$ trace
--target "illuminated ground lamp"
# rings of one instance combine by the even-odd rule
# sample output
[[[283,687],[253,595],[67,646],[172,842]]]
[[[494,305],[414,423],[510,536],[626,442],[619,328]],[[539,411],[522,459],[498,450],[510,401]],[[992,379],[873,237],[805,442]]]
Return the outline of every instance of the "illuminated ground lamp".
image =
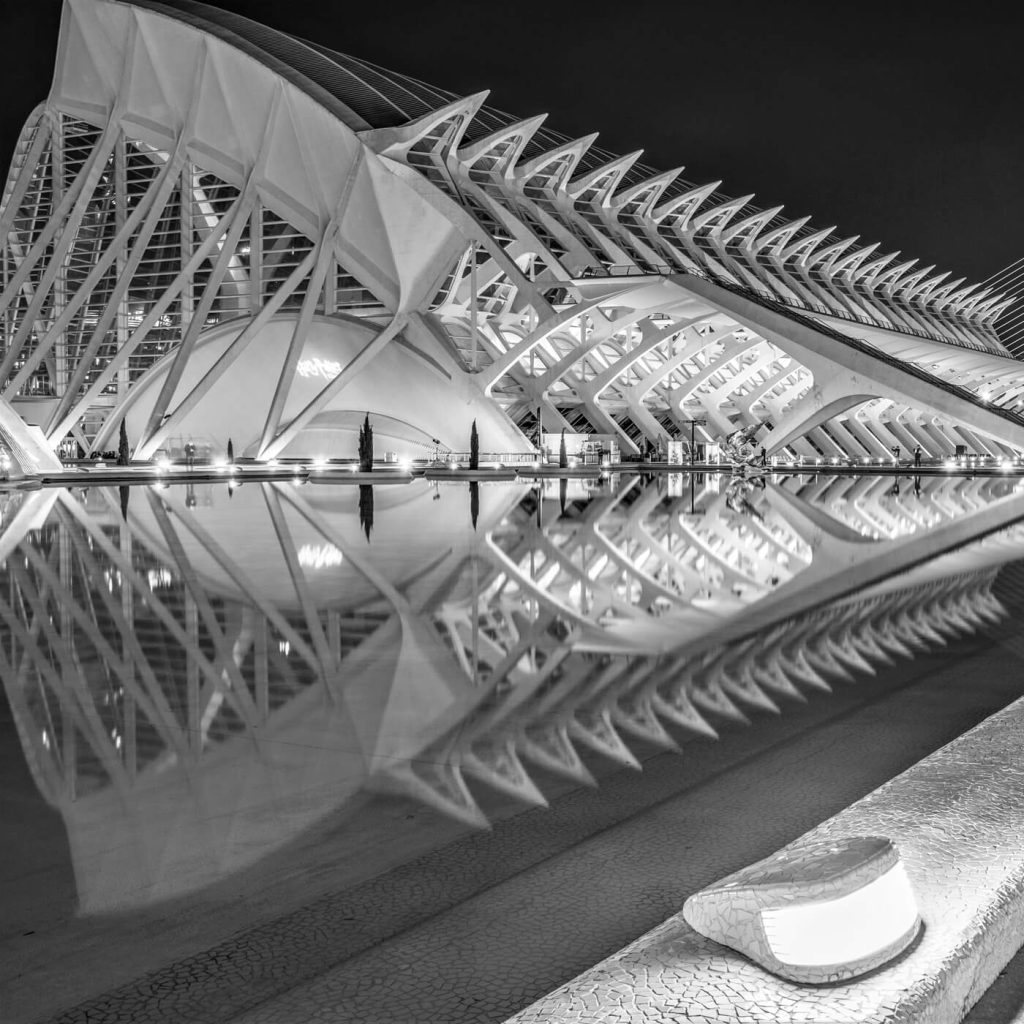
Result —
[[[917,936],[921,923],[913,892],[895,845],[882,837],[854,837],[783,851],[731,875],[686,899],[682,916],[699,933],[744,954],[771,973],[796,982],[818,984],[850,979],[879,967],[905,950]]]

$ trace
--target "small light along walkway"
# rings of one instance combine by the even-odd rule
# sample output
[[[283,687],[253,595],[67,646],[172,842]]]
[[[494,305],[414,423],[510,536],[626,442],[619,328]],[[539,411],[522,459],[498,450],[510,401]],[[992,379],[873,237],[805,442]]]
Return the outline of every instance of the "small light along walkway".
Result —
[[[1024,936],[1024,769],[1019,756],[1024,743],[1024,700],[1017,701],[787,846],[794,850],[810,842],[862,835],[886,836],[897,843],[915,893],[925,928],[916,944],[891,964],[861,978],[835,985],[805,986],[778,979],[735,952],[699,935],[677,914],[615,954],[510,1018],[506,1024],[736,1024],[742,1022],[886,1024],[957,1024],[1013,958]]]
[[[24,490],[47,486],[69,487],[144,484],[209,483],[237,481],[306,480],[328,484],[375,485],[406,484],[419,477],[433,481],[508,482],[557,478],[595,479],[620,473],[661,474],[712,473],[735,473],[732,464],[708,462],[675,464],[641,461],[616,463],[611,465],[583,465],[575,463],[563,468],[551,463],[520,464],[513,466],[484,466],[474,471],[461,464],[418,462],[409,467],[380,462],[371,472],[360,472],[355,461],[333,460],[327,463],[299,461],[270,463],[240,461],[232,465],[197,463],[191,468],[181,463],[162,466],[147,462],[123,466],[108,462],[66,464],[64,471],[0,480],[0,490]],[[887,475],[913,477],[944,476],[1024,476],[1024,460],[995,459],[929,460],[918,466],[913,461],[817,459],[744,467],[747,476],[834,475]]]

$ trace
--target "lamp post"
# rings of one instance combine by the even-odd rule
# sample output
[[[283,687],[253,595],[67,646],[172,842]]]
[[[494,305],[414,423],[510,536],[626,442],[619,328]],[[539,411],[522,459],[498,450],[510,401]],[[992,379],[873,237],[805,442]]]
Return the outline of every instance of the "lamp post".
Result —
[[[689,424],[691,434],[690,455],[691,473],[695,462],[695,427],[698,425],[705,426],[707,422],[706,419],[691,419],[683,422]]]

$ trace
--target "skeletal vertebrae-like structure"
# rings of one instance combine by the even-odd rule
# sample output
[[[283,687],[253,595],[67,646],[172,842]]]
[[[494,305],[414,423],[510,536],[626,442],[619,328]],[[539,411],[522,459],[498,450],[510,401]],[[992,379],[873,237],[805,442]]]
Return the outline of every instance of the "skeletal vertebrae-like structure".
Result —
[[[717,439],[740,427],[766,425],[759,439],[770,452],[829,457],[885,457],[895,445],[943,456],[960,444],[980,453],[1007,454],[1024,448],[1024,382],[992,324],[1013,299],[795,219],[692,183],[595,148],[593,136],[570,141],[545,128],[542,116],[519,121],[483,105],[484,95],[462,98],[187,0],[171,8],[150,0],[67,0],[53,89],[27,123],[17,148],[0,212],[1,394],[56,445],[70,436],[87,448],[105,448],[123,419],[137,454],[146,458],[188,436],[262,457],[347,453],[355,417],[371,410],[381,447],[419,456],[439,440],[462,451],[474,418],[488,450],[522,452],[536,427],[615,435],[627,452],[664,437]]]

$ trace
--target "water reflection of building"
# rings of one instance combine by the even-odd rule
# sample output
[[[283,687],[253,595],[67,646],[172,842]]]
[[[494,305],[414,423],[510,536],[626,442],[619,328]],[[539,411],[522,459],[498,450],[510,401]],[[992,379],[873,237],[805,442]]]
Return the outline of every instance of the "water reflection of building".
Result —
[[[398,790],[472,825],[486,822],[465,778],[474,776],[531,804],[545,801],[530,765],[589,783],[584,749],[635,767],[634,738],[671,748],[687,734],[713,736],[716,723],[776,709],[784,701],[975,626],[999,612],[989,590],[999,566],[1014,550],[996,537],[931,563],[843,599],[849,565],[835,555],[854,533],[801,499],[771,486],[758,496],[754,521],[728,509],[710,477],[680,498],[628,477],[614,491],[553,502],[517,484],[481,488],[477,529],[473,530],[465,488],[379,487],[372,544],[360,530],[357,489],[246,484],[232,495],[212,492],[190,507],[180,489],[134,489],[126,509],[115,491],[95,488],[84,497],[50,491],[20,496],[1,539],[7,558],[0,580],[0,668],[33,776],[67,823],[83,910],[159,899],[203,886],[264,856],[367,789]],[[940,487],[947,527],[968,536],[977,516],[1014,515],[1018,502],[964,481],[964,497]],[[892,572],[905,542],[857,538],[855,551],[871,548]],[[941,522],[925,532],[942,538]]]

